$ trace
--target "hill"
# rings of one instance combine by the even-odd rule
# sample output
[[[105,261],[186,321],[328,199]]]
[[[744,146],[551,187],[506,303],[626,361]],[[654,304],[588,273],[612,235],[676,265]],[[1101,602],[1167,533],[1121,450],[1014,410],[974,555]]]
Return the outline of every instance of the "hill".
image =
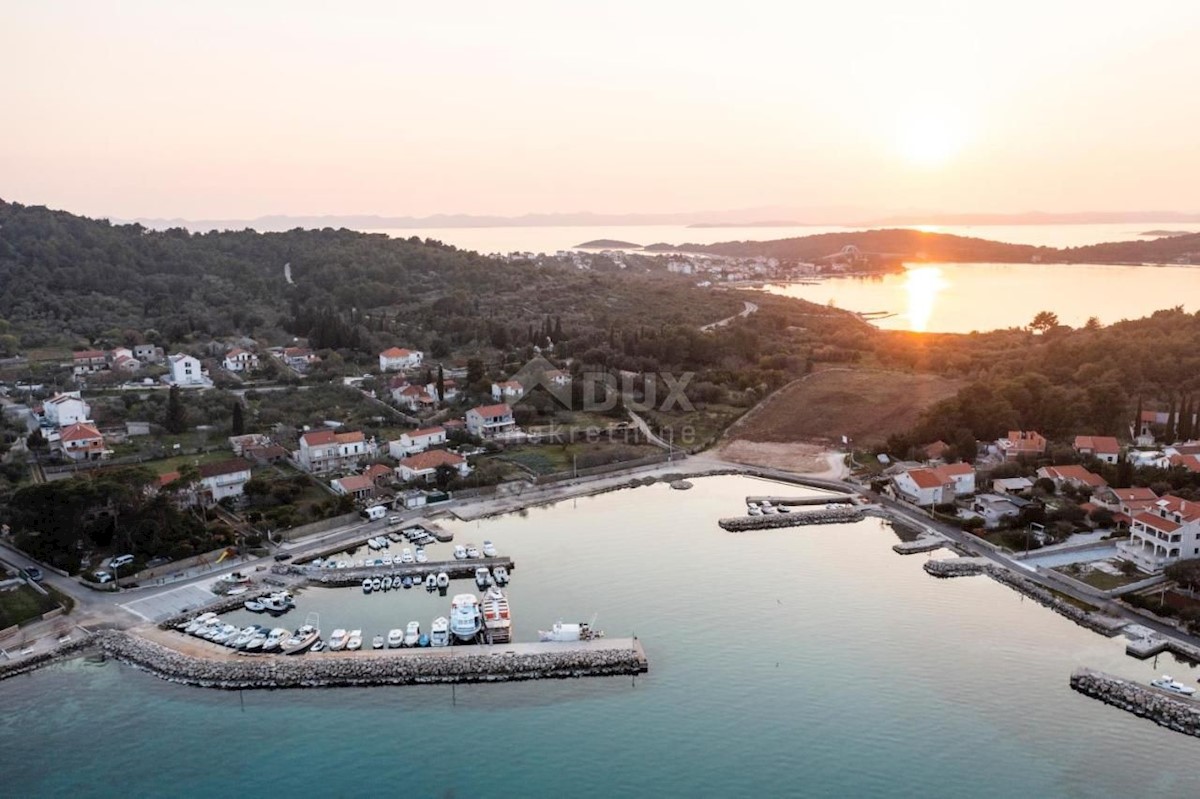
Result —
[[[619,240],[609,239],[599,239],[589,241],[576,245],[576,249],[640,249],[641,245],[634,243]]]

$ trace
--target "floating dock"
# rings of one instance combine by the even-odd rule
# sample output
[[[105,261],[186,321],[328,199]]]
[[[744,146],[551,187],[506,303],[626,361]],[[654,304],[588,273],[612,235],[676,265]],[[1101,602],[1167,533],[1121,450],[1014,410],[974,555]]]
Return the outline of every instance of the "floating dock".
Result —
[[[510,572],[515,571],[515,564],[511,556],[479,558],[406,564],[377,565],[346,568],[332,568],[296,565],[290,567],[291,572],[305,577],[312,583],[333,586],[348,586],[361,584],[363,579],[390,576],[394,578],[408,576],[423,582],[427,575],[444,572],[452,579],[473,578],[478,567],[485,567],[491,570],[498,566],[503,566]]]

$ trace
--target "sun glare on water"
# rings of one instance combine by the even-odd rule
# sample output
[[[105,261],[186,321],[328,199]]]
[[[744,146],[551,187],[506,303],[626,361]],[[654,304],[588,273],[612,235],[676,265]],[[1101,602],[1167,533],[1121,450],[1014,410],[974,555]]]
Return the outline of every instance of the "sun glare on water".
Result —
[[[941,270],[936,267],[919,267],[910,269],[906,272],[905,287],[908,297],[907,315],[910,323],[910,330],[918,332],[926,332],[934,307],[937,294],[949,285],[943,278]]]

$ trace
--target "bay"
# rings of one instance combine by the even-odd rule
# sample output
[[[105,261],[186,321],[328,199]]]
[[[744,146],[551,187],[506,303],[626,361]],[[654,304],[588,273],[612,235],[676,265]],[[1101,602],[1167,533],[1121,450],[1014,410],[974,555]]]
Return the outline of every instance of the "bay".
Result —
[[[1069,690],[1070,670],[1083,664],[1146,681],[1163,671],[1193,684],[1199,673],[1169,657],[1145,663],[1124,656],[1122,641],[1092,634],[985,577],[936,580],[920,569],[924,556],[898,557],[889,547],[897,540],[887,524],[870,518],[857,524],[729,534],[715,520],[741,512],[746,494],[796,494],[798,489],[746,477],[699,478],[690,492],[656,485],[568,501],[477,522],[449,522],[458,542],[490,540],[516,560],[510,594],[520,640],[557,619],[591,619],[613,636],[639,635],[650,659],[650,673],[637,677],[484,685],[289,691],[217,692],[168,684],[121,665],[75,661],[0,684],[0,741],[6,766],[1,794],[15,796],[205,796],[233,794],[339,796],[389,790],[419,796],[823,796],[1024,797],[1191,796],[1200,790],[1193,763],[1198,743]],[[301,611],[322,613],[322,626],[381,626],[428,614],[449,601],[414,591],[364,597],[358,590],[309,591],[300,594]]]

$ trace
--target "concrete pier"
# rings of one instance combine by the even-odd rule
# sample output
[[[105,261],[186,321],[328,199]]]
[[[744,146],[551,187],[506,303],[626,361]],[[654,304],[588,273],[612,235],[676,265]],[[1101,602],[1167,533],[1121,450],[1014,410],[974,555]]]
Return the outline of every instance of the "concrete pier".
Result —
[[[510,556],[499,557],[427,562],[423,564],[399,564],[357,567],[340,569],[297,565],[289,567],[291,572],[302,576],[315,584],[331,586],[349,586],[361,584],[364,578],[408,576],[423,582],[428,574],[437,574],[444,571],[452,579],[473,578],[477,568],[485,567],[490,570],[502,565],[510,572],[515,571],[515,563]]]
[[[768,502],[773,505],[797,506],[834,504],[854,504],[857,500],[857,496],[849,494],[834,494],[817,497],[794,497],[772,496],[750,496],[746,497],[747,504],[751,502],[759,503]]]

